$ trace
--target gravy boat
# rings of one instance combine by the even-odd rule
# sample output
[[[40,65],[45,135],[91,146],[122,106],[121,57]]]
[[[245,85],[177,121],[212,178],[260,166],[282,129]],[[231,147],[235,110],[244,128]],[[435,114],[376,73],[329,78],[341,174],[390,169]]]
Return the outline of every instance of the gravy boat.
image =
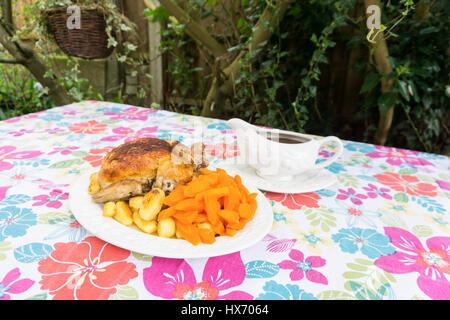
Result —
[[[288,181],[293,179],[297,175],[309,170],[323,168],[329,165],[339,158],[343,151],[343,144],[339,138],[332,136],[319,139],[313,139],[307,135],[276,129],[266,129],[255,126],[243,120],[234,118],[227,121],[227,125],[233,129],[236,136],[238,145],[240,152],[240,161],[242,161],[256,170],[256,174],[265,179],[277,181]],[[319,148],[325,144],[334,142],[337,146],[334,155],[328,159],[319,163],[315,163],[319,156]]]

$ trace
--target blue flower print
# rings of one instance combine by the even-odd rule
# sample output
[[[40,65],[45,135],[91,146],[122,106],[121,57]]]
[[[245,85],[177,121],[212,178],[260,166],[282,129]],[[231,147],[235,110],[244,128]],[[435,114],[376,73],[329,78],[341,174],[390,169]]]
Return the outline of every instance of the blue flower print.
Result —
[[[215,129],[221,131],[231,130],[231,129],[226,123],[222,122],[216,122],[207,126],[208,129]]]
[[[360,152],[365,154],[366,153],[373,152],[375,151],[375,147],[372,145],[363,143],[353,142],[349,142],[351,143],[346,143],[344,147],[348,150],[351,151],[355,151]]]
[[[37,215],[32,212],[32,210],[24,208],[23,209],[13,206],[9,206],[0,209],[0,242],[4,240],[9,237],[18,237],[22,236],[26,234],[28,228],[32,226],[37,224]]]
[[[122,111],[122,108],[116,107],[102,107],[104,108],[100,108],[96,109],[97,112],[110,113],[117,113]]]
[[[354,253],[360,250],[360,252],[371,259],[376,259],[384,255],[389,255],[395,252],[395,248],[390,243],[390,237],[380,233],[373,229],[350,228],[352,229],[340,229],[338,234],[332,234],[333,241],[339,244],[340,247],[343,252]]]
[[[61,115],[60,114],[47,112],[48,113],[45,113],[41,116],[39,118],[46,121],[59,121],[63,119],[64,117]]]
[[[326,169],[333,173],[336,173],[343,172],[347,171],[342,164],[335,162],[333,162],[333,163],[326,167],[324,168]]]
[[[318,299],[312,295],[314,294],[308,293],[301,289],[296,285],[287,284],[285,285],[279,284],[272,280],[264,284],[263,290],[267,293],[260,294],[255,300],[316,300]]]

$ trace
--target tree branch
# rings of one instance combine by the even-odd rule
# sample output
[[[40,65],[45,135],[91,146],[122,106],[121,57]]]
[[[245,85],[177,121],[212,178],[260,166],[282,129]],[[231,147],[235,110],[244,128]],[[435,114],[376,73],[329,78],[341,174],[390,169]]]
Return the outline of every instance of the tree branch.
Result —
[[[0,64],[23,64],[24,62],[24,60],[8,59],[0,59]]]
[[[216,58],[223,55],[227,53],[227,50],[209,34],[207,30],[202,26],[192,19],[187,12],[177,5],[177,3],[173,0],[160,0],[161,5],[173,16],[171,20],[176,21],[180,23],[185,25],[185,30],[188,35],[199,45],[203,47],[211,54]],[[156,7],[151,0],[144,0],[147,7],[154,10]]]
[[[35,51],[29,46],[25,44],[20,40],[12,40],[13,35],[7,25],[3,20],[0,20],[0,42],[7,51],[13,56],[16,61],[20,61],[23,66],[27,68],[34,77],[45,87],[49,88],[49,94],[57,105],[63,105],[72,103],[73,101],[65,89],[61,85],[55,77],[44,77],[48,70],[46,65]]]
[[[383,32],[379,32],[375,38],[373,44],[371,44],[374,50],[374,58],[377,71],[383,76],[381,79],[381,91],[383,94],[392,92],[393,80],[389,80],[385,77],[391,73],[392,73],[393,69],[388,57],[389,57],[389,53],[386,40],[383,37]],[[383,145],[386,143],[388,134],[392,125],[394,110],[394,106],[384,113],[380,114],[379,124],[375,136],[375,144]],[[381,9],[380,0],[364,0],[366,13],[367,11],[367,7],[371,5],[376,5]]]
[[[274,1],[273,6],[268,5],[263,12],[258,21],[253,29],[254,30],[251,36],[252,40],[247,49],[250,52],[261,49],[270,38],[274,31],[278,26],[282,19],[286,11],[294,0],[279,0]],[[233,96],[233,86],[234,80],[238,78],[240,73],[240,66],[239,62],[246,52],[242,51],[239,54],[230,65],[223,70],[223,73],[226,77],[220,86],[216,86],[217,79],[214,77],[212,85],[203,105],[202,116],[209,117],[213,116],[218,113],[217,105],[223,105],[223,102],[217,101],[216,98],[221,98]],[[256,59],[258,55],[252,55],[253,59]],[[217,92],[218,89],[221,93]]]

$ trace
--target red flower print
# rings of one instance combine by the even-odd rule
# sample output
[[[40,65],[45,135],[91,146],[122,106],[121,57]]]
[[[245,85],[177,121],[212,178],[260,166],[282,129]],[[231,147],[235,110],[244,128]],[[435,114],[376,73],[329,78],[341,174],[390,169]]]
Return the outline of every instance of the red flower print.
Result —
[[[266,192],[265,195],[268,199],[280,202],[285,206],[290,209],[300,209],[304,206],[311,208],[318,208],[319,206],[318,201],[322,198],[317,194],[312,192],[308,193],[296,194],[286,194],[270,192]]]
[[[102,162],[105,155],[115,147],[104,147],[106,148],[95,149],[89,150],[90,154],[87,156],[83,157],[83,160],[89,162],[92,167],[98,167],[102,165]]]
[[[57,189],[50,192],[50,195],[41,195],[33,197],[33,200],[39,200],[32,205],[35,206],[40,206],[44,205],[50,208],[54,208],[56,209],[61,208],[62,204],[63,203],[58,200],[67,200],[68,198],[68,193],[64,193],[60,190]]]
[[[216,288],[211,288],[209,281],[202,281],[204,282],[197,283],[192,286],[188,284],[180,283],[176,285],[173,295],[174,298],[182,300],[212,300],[216,299],[219,294],[219,290]]]
[[[386,172],[383,174],[373,175],[379,182],[397,191],[404,192],[410,195],[415,196],[428,196],[432,197],[437,195],[436,191],[437,187],[427,183],[421,183],[417,177],[409,175],[402,175],[390,172]]]
[[[292,270],[290,274],[290,279],[293,281],[301,280],[306,276],[309,281],[317,283],[328,284],[327,278],[321,273],[313,269],[314,268],[322,267],[326,264],[326,260],[318,256],[312,256],[305,259],[303,253],[298,250],[294,249],[289,252],[289,257],[293,260],[284,260],[277,265],[282,269]]]
[[[138,120],[143,121],[147,120],[148,116],[149,115],[154,113],[158,111],[157,110],[135,107],[132,107],[125,109],[120,112],[108,112],[104,115],[113,116],[109,119],[116,120],[123,120],[121,119],[130,120]]]
[[[211,145],[207,145],[205,148],[205,152],[210,155],[220,159],[226,159],[228,158],[235,157],[239,154],[239,150],[237,145],[232,145],[224,143],[219,143],[217,144]]]
[[[95,237],[88,237],[81,242],[57,243],[54,246],[54,251],[46,258],[40,261],[38,270],[42,275],[42,280],[39,282],[42,290],[49,290],[49,293],[53,295],[53,300],[107,300],[109,297],[117,292],[116,286],[121,285],[125,285],[132,279],[138,276],[135,264],[124,261],[130,256],[130,251],[119,248],[103,241]]]
[[[96,134],[105,131],[108,125],[100,123],[96,120],[92,120],[87,122],[81,123],[76,123],[72,126],[69,127],[69,130],[75,133],[82,134]]]

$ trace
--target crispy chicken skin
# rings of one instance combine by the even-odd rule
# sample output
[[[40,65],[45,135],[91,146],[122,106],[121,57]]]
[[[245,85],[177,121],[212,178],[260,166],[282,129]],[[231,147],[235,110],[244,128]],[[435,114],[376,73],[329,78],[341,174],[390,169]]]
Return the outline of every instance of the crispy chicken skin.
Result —
[[[208,165],[204,155],[204,147],[202,143],[188,147],[177,141],[152,138],[143,138],[123,144],[110,151],[103,160],[98,176],[101,190],[92,196],[94,201],[100,203],[111,201],[125,200],[131,197],[145,194],[154,187],[162,188],[165,192],[171,192],[176,185],[188,183],[198,172],[200,168]]]

